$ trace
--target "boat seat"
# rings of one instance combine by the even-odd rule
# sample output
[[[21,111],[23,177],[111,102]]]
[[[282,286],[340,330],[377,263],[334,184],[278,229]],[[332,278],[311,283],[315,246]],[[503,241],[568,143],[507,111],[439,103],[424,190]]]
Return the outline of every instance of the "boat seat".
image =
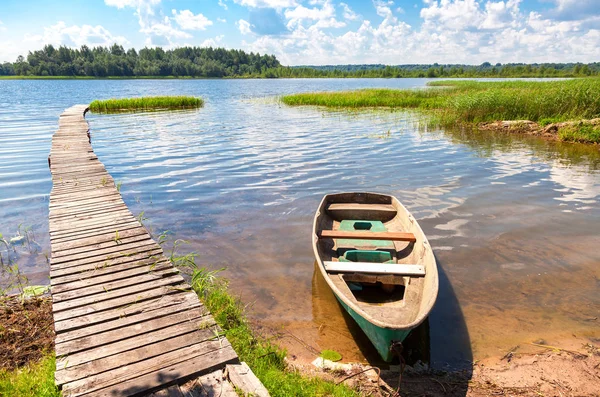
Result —
[[[365,231],[352,231],[330,230],[322,230],[319,235],[320,238],[354,239],[367,240],[385,240],[400,241],[415,242],[416,238],[413,233],[401,232],[376,232],[367,230]]]
[[[389,274],[406,276],[421,277],[425,276],[425,269],[423,265],[411,264],[384,263],[362,262],[346,262],[324,261],[323,263],[327,272],[342,273],[360,273],[383,274]]]
[[[396,208],[390,204],[371,204],[349,203],[331,203],[326,208],[327,213],[336,220],[357,218],[386,221],[391,220],[397,213]]]

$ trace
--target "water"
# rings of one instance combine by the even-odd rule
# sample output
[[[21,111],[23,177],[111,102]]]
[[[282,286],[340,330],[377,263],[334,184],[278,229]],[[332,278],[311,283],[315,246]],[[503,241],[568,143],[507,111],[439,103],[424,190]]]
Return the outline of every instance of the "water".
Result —
[[[519,136],[465,131],[427,131],[413,114],[402,112],[333,112],[315,108],[290,108],[276,102],[277,95],[301,91],[354,89],[364,87],[423,87],[427,79],[317,79],[311,80],[19,81],[0,81],[0,231],[6,237],[15,236],[19,224],[30,227],[37,245],[21,247],[13,255],[33,283],[47,283],[49,243],[47,232],[48,196],[52,185],[46,159],[59,114],[69,106],[99,98],[171,94],[197,95],[207,100],[204,108],[196,111],[114,115],[88,115],[95,151],[115,180],[122,182],[121,193],[134,214],[144,212],[145,222],[156,234],[165,230],[190,242],[187,249],[199,252],[198,263],[225,269],[234,290],[249,306],[250,316],[264,327],[293,334],[318,349],[338,349],[347,360],[373,359],[372,351],[314,273],[314,260],[309,237],[314,212],[323,194],[335,191],[363,190],[394,194],[412,211],[429,238],[440,264],[440,295],[430,321],[432,360],[439,365],[459,365],[473,359],[504,353],[513,346],[542,339],[549,343],[575,337],[584,341],[599,337],[600,277],[600,153],[597,147],[554,143]]]

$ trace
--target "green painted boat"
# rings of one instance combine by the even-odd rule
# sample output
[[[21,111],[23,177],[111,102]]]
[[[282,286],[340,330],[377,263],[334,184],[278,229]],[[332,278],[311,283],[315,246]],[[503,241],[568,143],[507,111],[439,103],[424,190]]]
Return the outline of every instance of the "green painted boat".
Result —
[[[324,197],[315,215],[313,229],[313,247],[319,270],[341,305],[357,323],[371,341],[383,360],[390,363],[395,353],[391,346],[396,342],[403,342],[410,332],[426,319],[436,300],[438,291],[438,278],[436,261],[431,248],[417,221],[395,197],[383,194],[359,192],[329,194]]]

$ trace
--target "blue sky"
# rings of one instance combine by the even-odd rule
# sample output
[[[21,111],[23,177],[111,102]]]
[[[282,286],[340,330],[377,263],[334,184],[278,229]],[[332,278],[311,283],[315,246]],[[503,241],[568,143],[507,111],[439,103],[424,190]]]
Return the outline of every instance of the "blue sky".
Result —
[[[600,0],[342,0],[28,0],[0,0],[0,61],[14,61],[18,55],[40,48],[45,44],[79,46],[109,45],[116,42],[126,47],[162,46],[168,48],[186,45],[226,47],[275,54],[284,65],[364,63],[402,64],[419,63],[457,63],[478,64],[484,62],[600,62]]]

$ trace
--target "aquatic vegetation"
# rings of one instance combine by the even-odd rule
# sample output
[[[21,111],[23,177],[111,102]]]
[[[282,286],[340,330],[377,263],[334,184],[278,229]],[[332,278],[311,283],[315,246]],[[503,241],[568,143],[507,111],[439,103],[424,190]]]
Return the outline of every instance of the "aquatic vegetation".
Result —
[[[355,91],[335,92],[303,93],[284,96],[280,100],[287,105],[313,105],[347,109],[376,107],[391,108],[409,108],[427,111],[429,124],[448,126],[459,124],[472,124],[500,120],[529,120],[545,125],[562,121],[588,119],[600,117],[600,78],[554,81],[498,81],[490,82],[468,81],[442,81],[429,83],[431,89],[409,90],[367,89]],[[577,141],[598,142],[594,132],[588,128],[574,135],[571,131],[560,135],[560,139]]]
[[[335,362],[339,361],[342,359],[342,355],[338,352],[333,350],[323,350],[320,355],[323,359],[328,360]]]
[[[128,98],[101,100],[95,100],[90,105],[90,111],[100,113],[114,113],[134,111],[136,110],[143,111],[169,110],[180,109],[188,109],[199,108],[203,106],[204,102],[201,98],[186,96],[157,96],[153,97],[148,97]]]

